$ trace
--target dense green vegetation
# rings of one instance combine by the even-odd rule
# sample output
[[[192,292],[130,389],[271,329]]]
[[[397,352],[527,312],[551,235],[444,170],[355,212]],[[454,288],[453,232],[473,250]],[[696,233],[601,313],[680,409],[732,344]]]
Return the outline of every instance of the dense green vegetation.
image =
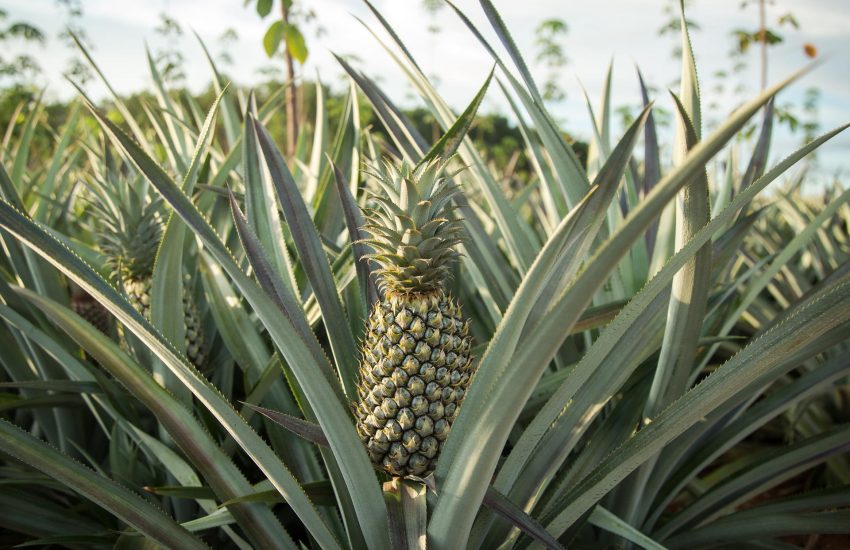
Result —
[[[497,172],[504,173],[510,165],[510,173],[521,180],[527,180],[530,174],[528,161],[522,153],[522,136],[520,130],[503,115],[493,114],[480,114],[468,132],[479,152],[488,163],[492,163]],[[25,86],[16,86],[0,92],[0,121],[12,121],[17,118],[19,122],[36,107],[42,111],[33,138],[32,163],[42,162],[42,155],[49,153],[52,130],[65,124],[73,103],[60,102],[40,103],[38,91]],[[314,132],[316,97],[314,82],[305,82],[299,88],[300,111],[305,122],[302,127],[303,139],[308,139]],[[420,134],[433,139],[439,138],[441,130],[433,116],[423,107],[402,111]],[[344,94],[333,93],[326,85],[324,91],[324,104],[331,133],[336,132],[345,102]],[[388,141],[388,135],[380,120],[374,114],[367,100],[361,95],[359,103],[359,116],[363,127],[371,127],[374,133]],[[143,105],[156,105],[154,93],[146,92],[122,98],[133,118],[138,119],[145,117]],[[211,84],[204,93],[193,97],[186,89],[177,89],[172,92],[176,98],[191,98],[201,109],[208,110],[215,99],[215,91]],[[270,118],[267,128],[278,143],[284,142],[286,130],[284,112],[278,111]],[[284,88],[284,82],[270,81],[255,87],[256,96],[261,103],[276,91]],[[586,162],[587,144],[573,139],[567,133],[565,137],[575,150],[581,161]],[[115,121],[121,121],[121,115],[109,100],[101,106]]]

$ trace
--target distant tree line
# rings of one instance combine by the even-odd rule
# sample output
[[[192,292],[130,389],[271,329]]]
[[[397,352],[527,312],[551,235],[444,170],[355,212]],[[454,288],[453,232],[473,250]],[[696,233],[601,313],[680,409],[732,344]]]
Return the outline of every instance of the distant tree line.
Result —
[[[501,113],[478,114],[469,136],[486,161],[514,180],[527,181],[531,176],[531,167],[524,153],[524,145],[521,133],[515,123]],[[4,132],[13,117],[23,117],[27,111],[26,105],[39,99],[41,92],[30,85],[17,84],[0,91],[0,132]],[[34,152],[42,149],[46,152],[50,150],[53,138],[51,130],[62,126],[70,111],[71,102],[53,100],[45,103],[33,146]],[[299,104],[300,124],[305,135],[312,136],[316,107],[316,82],[308,81],[299,85]],[[424,107],[401,110],[423,137],[432,142],[440,137],[441,131],[432,115]],[[336,124],[344,104],[344,94],[323,86],[323,92],[331,135],[336,131]],[[151,91],[142,91],[123,98],[134,118],[141,120],[146,118],[143,105],[156,106],[156,100]],[[374,134],[383,137],[390,144],[389,136],[364,96],[359,98],[361,127],[371,126]],[[286,110],[282,107],[269,122],[268,129],[280,144],[285,144],[287,139]],[[270,80],[256,86],[254,90],[259,102],[263,101],[284,84],[280,81]],[[193,97],[205,108],[211,105],[216,95],[212,85]],[[582,163],[586,162],[587,144],[565,134]],[[121,117],[117,110],[110,108],[112,102],[105,100],[102,105],[116,121],[120,121]],[[177,99],[191,93],[182,87],[172,91]]]

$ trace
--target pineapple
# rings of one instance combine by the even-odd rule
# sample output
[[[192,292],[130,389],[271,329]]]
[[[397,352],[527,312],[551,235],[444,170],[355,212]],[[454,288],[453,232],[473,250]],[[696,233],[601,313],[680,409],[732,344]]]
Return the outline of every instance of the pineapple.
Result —
[[[112,317],[106,308],[85,291],[75,286],[70,297],[70,303],[72,310],[101,332],[105,334],[109,333]]]
[[[382,192],[373,197],[377,207],[366,212],[367,222],[364,229],[372,235],[366,242],[376,251],[368,257],[377,265],[376,274],[384,296],[371,313],[362,348],[356,412],[358,432],[373,462],[392,476],[425,476],[434,470],[437,459],[460,407],[473,372],[470,351],[469,321],[463,318],[460,305],[446,292],[445,284],[450,275],[450,267],[459,255],[452,247],[461,241],[461,222],[451,218],[451,199],[459,190],[449,179],[440,175],[444,164],[432,161],[415,170],[404,163],[399,170],[389,163],[372,174],[379,182]]]
[[[164,213],[161,198],[150,198],[145,192],[136,190],[144,187],[129,185],[125,178],[117,178],[117,183],[111,186],[103,183],[89,187],[97,198],[89,200],[97,220],[97,237],[101,251],[105,254],[114,279],[120,282],[132,306],[147,319],[150,319],[150,294],[154,264],[164,228]],[[182,300],[186,330],[185,347],[187,356],[194,365],[200,369],[205,363],[204,339],[196,306],[187,285],[184,285]]]

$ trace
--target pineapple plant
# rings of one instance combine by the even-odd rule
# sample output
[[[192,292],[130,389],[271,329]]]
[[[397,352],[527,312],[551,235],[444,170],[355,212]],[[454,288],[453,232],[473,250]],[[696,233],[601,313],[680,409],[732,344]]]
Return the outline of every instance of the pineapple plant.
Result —
[[[371,172],[382,190],[373,196],[375,206],[366,212],[365,230],[373,236],[365,240],[376,252],[367,256],[374,263],[383,298],[374,304],[363,343],[358,386],[357,429],[372,461],[394,477],[425,476],[434,470],[437,458],[457,415],[473,373],[468,319],[464,320],[460,305],[445,289],[458,253],[453,247],[461,242],[462,222],[451,217],[451,200],[458,192],[457,186],[443,174],[444,162],[435,160],[414,168],[405,162],[399,169],[389,162]]]
[[[100,250],[105,256],[112,278],[125,292],[130,303],[143,317],[150,320],[151,288],[155,260],[164,229],[165,221],[164,205],[160,197],[152,197],[142,190],[147,188],[143,186],[132,186],[127,178],[116,177],[112,186],[102,182],[88,186],[94,196],[88,199],[96,224],[95,236]],[[187,356],[196,367],[202,368],[206,361],[203,332],[197,308],[188,286],[184,284],[182,300],[185,329],[185,347]]]

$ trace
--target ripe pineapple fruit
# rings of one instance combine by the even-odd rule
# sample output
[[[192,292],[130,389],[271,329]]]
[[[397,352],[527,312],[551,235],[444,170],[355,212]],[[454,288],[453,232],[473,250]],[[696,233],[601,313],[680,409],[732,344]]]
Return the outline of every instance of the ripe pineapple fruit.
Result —
[[[141,185],[130,185],[124,177],[113,179],[113,184],[100,183],[89,187],[96,197],[89,201],[97,220],[97,237],[101,251],[106,255],[114,279],[120,282],[132,306],[147,319],[150,319],[150,295],[154,263],[164,228],[163,204],[160,197],[150,198]],[[188,288],[184,284],[182,300],[186,331],[185,344],[187,356],[194,365],[200,369],[205,363],[204,338],[197,309]]]
[[[444,290],[451,264],[459,255],[452,247],[461,241],[461,222],[450,217],[452,197],[459,191],[448,178],[441,176],[444,163],[434,161],[416,169],[404,164],[398,169],[389,163],[373,172],[383,192],[374,196],[376,207],[366,213],[367,223],[364,228],[373,236],[366,241],[376,252],[368,257],[377,265],[376,273],[385,298],[376,304],[370,316],[363,344],[356,411],[358,432],[373,462],[393,476],[424,476],[433,471],[440,452],[460,407],[473,372],[470,351],[469,321],[463,318],[460,305]]]

